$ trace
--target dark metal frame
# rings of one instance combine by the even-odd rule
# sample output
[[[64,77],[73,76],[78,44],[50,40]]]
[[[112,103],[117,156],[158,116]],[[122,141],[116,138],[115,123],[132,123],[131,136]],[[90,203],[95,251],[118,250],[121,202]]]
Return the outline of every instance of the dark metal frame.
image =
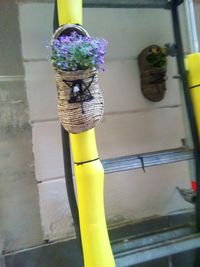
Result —
[[[107,1],[102,0],[98,2],[91,0],[86,0],[84,6],[87,7],[116,7],[120,8],[125,7],[134,8],[138,7],[145,8],[166,8],[171,9],[172,19],[173,23],[174,37],[176,43],[177,49],[177,60],[178,70],[181,77],[185,102],[189,120],[190,126],[194,147],[195,166],[196,168],[197,186],[196,209],[196,224],[197,232],[200,232],[200,146],[196,123],[195,120],[195,116],[187,81],[187,77],[184,65],[184,58],[182,41],[181,36],[181,32],[179,18],[178,7],[184,0],[172,0],[171,2],[165,1],[149,1],[145,0],[143,5],[138,3],[143,1],[141,0],[137,1],[133,1],[132,5],[130,1],[120,1],[122,5],[114,3],[114,1],[110,1],[110,5]],[[68,197],[73,219],[76,232],[77,239],[81,247],[80,225],[79,222],[78,210],[75,195],[73,181],[73,176],[71,164],[70,143],[69,139],[69,135],[62,126],[61,130],[62,132],[63,154],[64,160],[65,176],[67,188]],[[55,4],[55,8],[54,19],[54,30],[58,27],[58,23],[57,4]],[[198,250],[197,254],[195,266],[200,266],[200,259],[198,259],[199,255]]]
[[[196,209],[196,223],[197,229],[200,233],[200,146],[198,134],[197,127],[195,120],[195,115],[192,103],[189,89],[187,80],[187,76],[184,64],[184,57],[182,41],[181,36],[181,30],[180,26],[178,9],[177,0],[173,0],[175,1],[172,1],[172,7],[171,7],[173,26],[174,34],[174,38],[176,43],[177,49],[177,62],[179,74],[180,74],[182,83],[184,96],[190,125],[194,148],[195,164],[196,172],[197,188]]]
[[[84,0],[83,3],[83,7],[94,8],[154,8],[158,9],[162,8],[166,9],[170,8],[167,0]]]
[[[200,144],[199,139],[196,122],[195,119],[195,115],[192,103],[188,84],[187,79],[187,75],[184,64],[184,57],[182,41],[181,36],[181,31],[180,24],[177,1],[173,0],[172,3],[172,9],[171,7],[173,26],[174,33],[174,37],[177,47],[177,63],[180,76],[181,74],[181,79],[182,83],[184,96],[190,125],[191,133],[193,141],[195,161],[196,180],[197,184],[197,192],[195,204],[196,214],[196,226],[197,232],[200,232]],[[199,247],[196,251],[196,255],[194,265],[195,267],[199,267],[200,265],[200,251]]]
[[[61,128],[62,142],[63,152],[64,168],[66,185],[68,198],[70,208],[74,224],[75,231],[79,249],[80,251],[81,259],[81,263],[84,267],[82,248],[81,240],[80,227],[78,210],[73,181],[73,176],[71,160],[70,143],[69,133],[65,130],[63,126],[61,124]],[[59,26],[58,17],[57,0],[55,0],[54,17],[53,24],[53,28],[54,32]]]

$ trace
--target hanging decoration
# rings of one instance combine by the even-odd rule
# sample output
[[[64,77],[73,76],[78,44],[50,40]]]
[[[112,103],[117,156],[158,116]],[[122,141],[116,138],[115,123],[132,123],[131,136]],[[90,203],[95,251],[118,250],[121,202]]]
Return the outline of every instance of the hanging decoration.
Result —
[[[138,64],[140,73],[141,89],[143,96],[150,101],[156,102],[160,101],[164,98],[166,90],[166,86],[165,82],[166,80],[167,58],[167,50],[165,47],[161,47],[157,45],[153,45],[146,47],[138,56]]]
[[[90,37],[84,29],[80,26],[74,27],[70,30],[65,29],[69,29],[69,25],[63,25],[57,30],[53,36],[51,44],[48,46],[52,52],[50,61],[53,65],[56,72],[56,77],[58,97],[58,114],[61,123],[66,130],[71,133],[79,133],[94,128],[101,119],[104,111],[104,100],[98,82],[98,71],[103,69],[105,55],[107,48],[107,41],[103,39]]]

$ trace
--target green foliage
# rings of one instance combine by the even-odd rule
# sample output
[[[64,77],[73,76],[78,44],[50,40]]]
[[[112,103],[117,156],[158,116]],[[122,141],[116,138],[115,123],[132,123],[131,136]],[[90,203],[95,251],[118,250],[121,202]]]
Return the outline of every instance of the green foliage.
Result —
[[[165,67],[167,64],[167,53],[166,48],[158,47],[154,46],[156,47],[152,47],[148,54],[146,58],[147,62],[153,67],[160,67],[158,68]]]

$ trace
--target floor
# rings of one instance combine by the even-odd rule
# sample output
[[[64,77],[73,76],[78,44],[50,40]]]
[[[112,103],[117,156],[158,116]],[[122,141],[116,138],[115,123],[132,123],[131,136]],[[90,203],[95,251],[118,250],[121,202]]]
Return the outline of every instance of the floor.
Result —
[[[81,254],[77,244],[76,240],[71,240],[55,243],[51,243],[35,248],[15,253],[11,253],[10,255],[5,255],[5,264],[0,260],[0,267],[68,267],[82,267]],[[130,236],[133,236],[139,233],[144,235],[151,231],[153,231],[167,227],[172,226],[174,227],[188,223],[191,224],[194,218],[192,213],[188,213],[186,214],[182,214],[164,217],[152,218],[143,222],[138,223],[133,225],[128,225],[121,228],[112,230],[109,232],[111,240],[116,240]],[[170,257],[161,259],[147,263],[139,264],[133,266],[136,267],[199,267],[199,265],[194,265],[194,257],[195,253],[192,251],[188,251],[190,252],[180,254]]]

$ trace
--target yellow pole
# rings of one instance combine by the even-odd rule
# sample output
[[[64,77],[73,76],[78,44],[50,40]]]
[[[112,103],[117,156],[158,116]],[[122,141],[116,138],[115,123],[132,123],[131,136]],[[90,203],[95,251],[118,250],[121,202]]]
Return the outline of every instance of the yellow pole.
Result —
[[[186,61],[186,67],[188,74],[188,83],[191,93],[192,100],[194,109],[198,132],[199,138],[200,136],[200,53],[195,53],[187,56]]]
[[[109,240],[105,217],[104,204],[104,171],[101,163],[98,157],[94,129],[78,134],[70,134],[75,165],[75,173],[76,177],[80,222],[82,243],[83,247],[85,267],[114,267],[115,265]]]
[[[70,138],[72,147],[72,151],[75,164],[75,172],[77,189],[79,216],[80,220],[81,236],[84,258],[84,263],[85,267],[115,267],[115,263],[110,244],[108,234],[105,217],[104,202],[104,171],[101,163],[98,157],[94,128],[90,130],[79,134],[70,134]],[[82,24],[82,0],[57,0],[58,8],[59,25],[68,24]]]
[[[197,126],[198,136],[200,139],[200,53],[198,53],[188,54],[185,60],[185,64],[187,72],[188,84],[191,96],[193,106],[195,115],[196,124]],[[191,180],[192,186],[192,188],[195,192],[197,189],[197,185],[195,177],[195,172],[193,164],[191,164],[190,170],[191,168],[192,182]]]
[[[82,0],[57,0],[58,10],[58,16],[59,24],[60,26],[64,24],[82,24]]]

